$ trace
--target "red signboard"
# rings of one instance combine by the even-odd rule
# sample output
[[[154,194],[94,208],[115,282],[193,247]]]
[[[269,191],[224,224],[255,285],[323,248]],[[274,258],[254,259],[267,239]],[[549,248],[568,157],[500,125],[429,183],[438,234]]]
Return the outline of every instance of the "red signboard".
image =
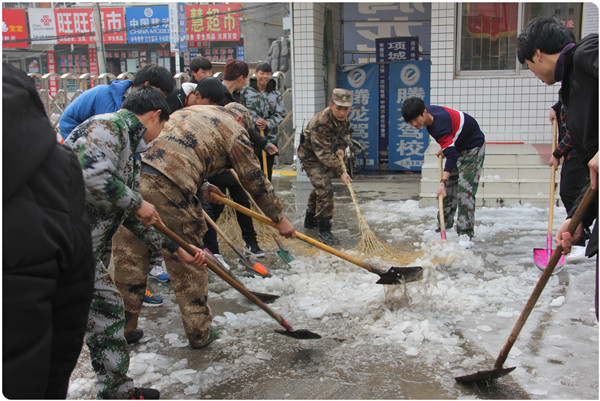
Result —
[[[186,5],[185,11],[186,15],[186,28],[187,40],[190,42],[211,41],[240,41],[239,28],[239,3],[232,3],[230,4],[194,5]]]
[[[27,25],[24,9],[3,9],[2,12],[3,47],[28,47],[28,44],[27,40],[28,36],[26,27]],[[12,42],[23,38],[25,41],[21,42]],[[8,44],[7,41],[11,41]]]
[[[47,56],[48,72],[51,73],[56,73],[56,65],[55,52],[53,51],[47,51]],[[51,77],[49,81],[49,86],[50,94],[53,98],[56,95],[57,91],[57,82],[56,78],[52,77]]]
[[[55,9],[56,28],[58,39],[58,43],[65,44],[95,44],[94,25],[94,21],[92,9],[74,9]],[[103,37],[105,44],[126,43],[125,13],[124,8],[100,8]]]

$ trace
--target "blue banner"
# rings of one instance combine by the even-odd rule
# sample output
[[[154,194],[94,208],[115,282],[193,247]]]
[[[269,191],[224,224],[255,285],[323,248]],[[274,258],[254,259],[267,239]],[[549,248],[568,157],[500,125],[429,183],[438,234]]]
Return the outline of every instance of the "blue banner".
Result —
[[[401,113],[402,102],[409,97],[415,96],[423,99],[426,105],[430,104],[430,60],[417,61],[395,62],[389,64],[389,170],[420,171],[423,163],[423,154],[429,143],[429,136],[425,126],[421,130],[417,130],[403,120]]]
[[[377,142],[378,122],[378,104],[379,100],[378,81],[378,65],[375,63],[370,63],[346,72],[338,70],[338,76],[337,87],[348,89],[352,92],[353,98],[353,106],[349,114],[350,123],[353,131],[352,138],[358,141],[365,148],[367,155],[367,159],[365,165],[365,170],[374,170],[378,168],[378,146]]]
[[[146,7],[130,7],[126,8],[127,38],[128,43],[170,43],[169,20],[169,11],[168,6],[148,6]]]
[[[419,44],[418,37],[399,37],[395,38],[375,38],[377,52],[376,57],[376,62],[393,62],[411,60],[417,60],[419,57]]]
[[[178,10],[179,32],[179,48],[181,53],[186,53],[188,49],[187,46],[186,23],[185,3],[178,3],[177,6]]]

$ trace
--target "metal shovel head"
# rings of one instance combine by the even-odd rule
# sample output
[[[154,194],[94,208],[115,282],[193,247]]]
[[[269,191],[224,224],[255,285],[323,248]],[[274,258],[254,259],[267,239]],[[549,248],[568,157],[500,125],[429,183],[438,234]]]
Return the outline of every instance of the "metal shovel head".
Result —
[[[387,272],[380,274],[380,278],[375,284],[401,284],[407,282],[415,281],[419,279],[419,276],[423,269],[419,266],[410,266],[406,267],[391,267]]]
[[[517,367],[501,368],[496,368],[492,370],[482,371],[478,371],[477,373],[463,376],[455,377],[455,380],[460,383],[466,384],[481,383],[489,382],[503,376],[508,374],[516,368]]]
[[[284,250],[279,250],[277,253],[280,258],[287,264],[294,260],[293,256],[288,252]]]
[[[302,340],[313,339],[319,339],[322,337],[318,334],[312,332],[305,329],[300,329],[298,330],[275,330],[277,333],[294,338]]]
[[[252,294],[256,296],[260,300],[265,303],[271,303],[280,297],[279,295],[264,293],[257,292],[251,291]]]
[[[535,265],[541,270],[543,271],[546,267],[552,255],[553,251],[548,249],[544,249],[534,248],[533,253],[533,257]],[[565,262],[565,255],[562,255],[556,265],[554,269],[553,274],[560,272],[564,266]]]

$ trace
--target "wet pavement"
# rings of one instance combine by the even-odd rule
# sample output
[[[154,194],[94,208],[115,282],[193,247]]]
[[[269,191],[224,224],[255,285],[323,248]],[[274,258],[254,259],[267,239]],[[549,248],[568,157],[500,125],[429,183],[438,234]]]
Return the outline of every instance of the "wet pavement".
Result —
[[[497,220],[507,218],[492,208],[479,221],[482,240],[476,249],[463,254],[432,239],[440,234],[422,234],[436,222],[430,207],[424,215],[412,204],[413,211],[387,210],[409,201],[418,202],[420,173],[388,176],[360,176],[352,183],[365,217],[381,241],[400,244],[406,252],[426,253],[415,262],[427,269],[423,281],[403,286],[381,286],[374,284],[378,276],[296,240],[284,240],[284,246],[296,257],[289,267],[276,254],[276,244],[262,236],[260,244],[268,255],[260,261],[271,269],[273,277],[265,279],[254,277],[242,267],[235,267],[235,254],[223,243],[220,250],[250,290],[281,295],[270,307],[282,316],[296,329],[307,329],[323,336],[318,340],[299,340],[273,333],[282,327],[268,315],[211,273],[209,301],[221,337],[204,350],[191,350],[187,345],[175,297],[169,285],[150,281],[149,290],[165,298],[164,307],[144,308],[140,324],[145,334],[139,344],[131,347],[130,373],[137,385],[159,387],[163,399],[598,399],[598,326],[593,311],[590,262],[567,269],[555,276],[541,301],[546,299],[513,349],[514,356],[525,355],[504,365],[519,367],[492,386],[471,387],[456,383],[453,377],[491,368],[539,274],[527,254],[536,241],[523,244],[524,238],[545,239],[544,210],[532,211],[542,222],[522,231],[509,229],[487,236]],[[297,182],[295,177],[273,177],[273,184],[285,207],[285,213],[299,231],[316,237],[317,231],[301,227],[311,183]],[[343,241],[336,248],[349,253],[359,240],[355,209],[347,189],[339,182],[334,185],[335,201],[333,232]],[[93,375],[85,348],[72,378],[69,398],[94,398]],[[570,291],[576,291],[588,305],[569,302]],[[567,300],[561,309],[546,307],[560,297]],[[457,254],[458,261],[448,256],[448,249]],[[528,224],[515,215],[515,224]],[[492,290],[485,288],[486,282],[495,282]],[[497,288],[505,287],[508,292],[496,294]]]

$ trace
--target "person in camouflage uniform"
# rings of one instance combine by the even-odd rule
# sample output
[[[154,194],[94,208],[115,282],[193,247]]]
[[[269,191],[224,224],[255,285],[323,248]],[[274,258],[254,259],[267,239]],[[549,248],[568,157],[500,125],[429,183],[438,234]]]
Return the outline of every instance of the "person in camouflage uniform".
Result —
[[[251,117],[257,129],[263,133],[269,143],[276,146],[278,141],[278,127],[286,116],[285,108],[280,91],[276,89],[276,82],[272,78],[272,71],[271,66],[267,61],[257,64],[255,72],[256,77],[251,78],[248,86],[243,89],[241,93],[241,102],[248,108]],[[271,180],[275,154],[276,153],[266,152],[268,179]],[[255,153],[261,162],[263,150],[255,148]]]
[[[436,153],[438,157],[443,155],[446,159],[442,178],[437,191],[437,198],[443,197],[444,218],[446,223],[446,228],[451,228],[454,223],[454,216],[457,212],[456,225],[456,230],[459,235],[459,244],[469,249],[473,244],[476,196],[479,180],[485,157],[485,137],[476,120],[466,113],[445,107],[430,105],[426,107],[422,99],[415,97],[411,97],[404,100],[401,109],[404,120],[416,129],[426,127],[429,134],[442,146]]]
[[[347,117],[352,105],[352,93],[345,89],[335,88],[332,94],[332,100],[327,107],[312,118],[302,134],[298,151],[298,156],[303,168],[310,180],[313,187],[308,199],[307,208],[304,224],[306,228],[319,228],[319,239],[328,245],[338,244],[339,240],[331,233],[331,222],[334,207],[333,196],[332,177],[339,177],[344,184],[353,180],[344,172],[338,158],[338,155],[343,157],[345,150],[350,144],[350,125]]]
[[[134,397],[159,398],[158,390],[134,388],[132,380],[126,375],[129,364],[127,342],[124,336],[125,320],[123,301],[109,274],[107,267],[110,261],[112,237],[122,223],[153,249],[165,248],[172,252],[176,251],[186,261],[202,267],[203,253],[199,250],[193,258],[172,241],[163,239],[158,232],[149,227],[159,216],[153,205],[143,199],[138,191],[141,162],[134,155],[146,149],[145,143],[157,137],[169,115],[169,110],[164,97],[157,88],[147,87],[135,91],[127,97],[120,111],[92,117],[81,124],[71,133],[65,142],[76,154],[82,167],[86,190],[86,207],[92,230],[92,243],[95,260],[95,282],[85,339],[89,349],[92,365],[97,377],[98,398],[130,398]]]
[[[266,179],[254,154],[242,120],[251,123],[247,110],[242,104],[232,103],[226,109],[219,106],[191,106],[173,113],[161,134],[142,157],[143,167],[140,188],[141,194],[155,204],[167,226],[190,243],[202,244],[206,226],[200,201],[195,195],[201,190],[206,200],[212,200],[204,180],[231,168],[235,170],[244,186],[267,216],[277,223],[280,234],[289,237],[295,236],[294,228],[284,215],[282,206],[270,182]],[[219,336],[216,328],[211,328],[212,318],[208,300],[207,271],[184,264],[165,254],[166,265],[180,310],[186,334],[191,348],[203,348]],[[115,281],[122,290],[127,316],[127,332],[137,327],[146,280],[143,266],[150,253],[145,245],[137,240],[114,249],[124,254],[116,256],[121,262],[115,269]],[[220,194],[219,190],[211,185],[210,190]]]

